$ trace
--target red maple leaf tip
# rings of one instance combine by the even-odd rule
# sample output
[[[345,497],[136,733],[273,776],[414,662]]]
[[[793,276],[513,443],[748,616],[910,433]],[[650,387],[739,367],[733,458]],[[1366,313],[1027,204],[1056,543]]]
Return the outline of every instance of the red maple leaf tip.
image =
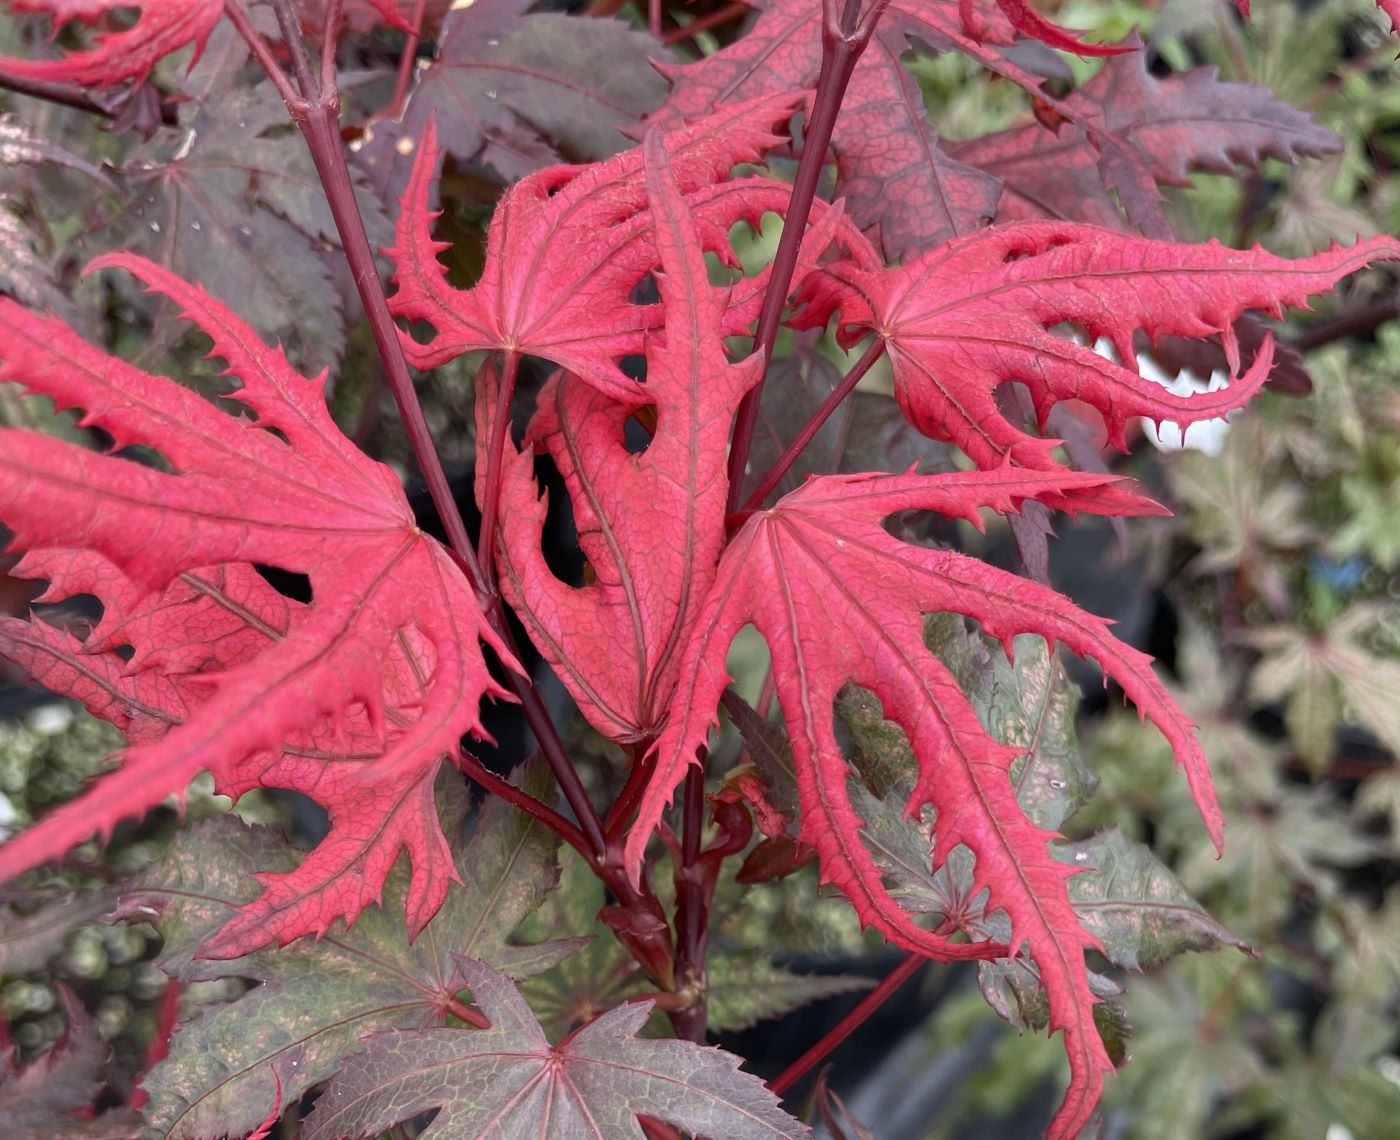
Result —
[[[660,306],[639,305],[632,298],[637,284],[658,265],[641,147],[629,149],[600,164],[548,167],[512,185],[491,218],[482,276],[470,290],[451,287],[436,255],[445,247],[431,238],[431,194],[441,150],[433,122],[425,129],[402,201],[395,243],[386,251],[394,264],[394,313],[432,326],[434,336],[424,344],[404,333],[405,354],[417,368],[434,368],[470,350],[488,349],[529,354],[553,361],[615,400],[635,408],[647,400],[638,383],[623,373],[617,363],[625,355],[644,351],[646,334],[661,320]],[[779,140],[772,127],[790,117],[800,98],[786,93],[724,106],[712,116],[676,129],[666,136],[675,179],[692,212],[706,248],[732,260],[727,234],[734,221],[758,221],[766,210],[782,210],[791,194],[791,186],[761,178],[726,181],[734,165],[755,162]],[[766,273],[737,284],[726,317],[728,331],[741,332],[758,311]],[[814,222],[834,221],[828,208],[814,213]]]
[[[111,12],[138,10],[138,20],[128,29],[98,35],[95,47],[51,60],[0,58],[0,72],[19,78],[46,81],[64,81],[90,86],[109,86],[130,79],[142,82],[159,60],[193,43],[194,51],[189,66],[197,62],[213,29],[224,12],[224,0],[2,0],[11,12],[52,15],[55,36],[65,22],[92,24]],[[408,34],[415,32],[393,0],[368,0],[388,25]]]
[[[160,451],[170,471],[16,429],[0,431],[0,515],[27,556],[17,569],[48,578],[50,600],[93,592],[104,603],[103,619],[85,642],[42,622],[0,622],[0,649],[55,691],[72,696],[125,732],[130,743],[119,769],[0,848],[0,879],[18,874],[182,790],[199,769],[211,770],[218,790],[235,797],[254,787],[298,788],[328,808],[332,831],[293,874],[264,880],[264,891],[216,940],[224,957],[326,929],[338,917],[349,921],[374,900],[401,850],[411,855],[410,931],[432,916],[455,873],[434,809],[433,776],[464,733],[477,731],[480,700],[504,694],[484,665],[482,640],[510,662],[450,552],[420,531],[395,473],[359,452],[339,431],[325,406],[322,378],[306,379],[222,303],[143,258],[114,253],[90,268],[123,268],[172,301],[204,331],[241,385],[229,397],[256,416],[239,418],[167,378],[153,376],[94,348],[65,325],[0,298],[0,381],[18,382],[81,415],[119,443],[144,443]],[[313,592],[309,604],[285,599],[257,572],[259,565],[307,575]],[[116,649],[134,648],[128,663]]]
[[[1243,375],[1233,325],[1249,309],[1280,315],[1285,306],[1305,307],[1308,297],[1331,290],[1341,278],[1375,261],[1400,258],[1400,242],[1383,236],[1298,259],[1279,258],[1260,249],[1232,250],[1213,242],[1198,246],[1152,240],[1092,226],[1057,222],[1029,222],[995,226],[946,243],[908,265],[871,270],[865,257],[824,266],[803,284],[801,326],[820,325],[839,309],[843,343],[850,344],[873,331],[887,342],[899,402],[915,426],[932,437],[957,444],[980,467],[993,468],[1010,456],[1020,465],[1046,471],[1055,466],[1052,441],[1030,435],[1007,419],[996,399],[996,389],[1008,380],[1027,384],[1042,429],[1054,403],[1074,399],[1090,404],[1102,414],[1110,444],[1125,450],[1125,426],[1135,417],[1186,424],[1220,416],[1246,403],[1267,380],[1273,357],[1271,343],[1265,343]],[[1221,334],[1234,379],[1223,391],[1179,397],[1137,373],[1133,336],[1137,332],[1198,338]],[[1051,497],[1046,504],[1123,514],[1121,491],[1093,490],[1076,502]],[[1101,338],[1114,348],[1114,360],[1050,330],[1066,322],[1082,330],[1091,344]]]
[[[211,32],[223,13],[223,0],[89,0],[5,0],[11,12],[53,15],[55,35],[62,23],[72,21],[91,24],[109,13],[136,8],[140,11],[136,23],[126,30],[99,35],[93,49],[74,52],[55,60],[0,59],[0,71],[17,77],[45,81],[64,81],[93,86],[108,86],[128,79],[143,80],[160,59],[192,43],[196,49],[191,64],[198,59]]]
[[[1060,50],[1084,56],[1108,56],[1128,53],[1136,49],[1131,46],[1112,44],[1087,44],[1078,38],[1081,33],[1055,24],[1037,11],[1025,0],[997,0],[998,6],[1014,29],[1021,35],[1034,39]],[[965,26],[967,23],[966,14],[972,0],[962,0]]]

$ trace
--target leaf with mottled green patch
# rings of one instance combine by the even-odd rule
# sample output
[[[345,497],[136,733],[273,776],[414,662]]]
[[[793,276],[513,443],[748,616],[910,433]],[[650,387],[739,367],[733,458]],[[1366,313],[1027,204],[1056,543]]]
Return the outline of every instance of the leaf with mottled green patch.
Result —
[[[1082,924],[1099,939],[1106,957],[1116,966],[1138,972],[1156,969],[1172,958],[1189,951],[1207,951],[1230,945],[1248,954],[1253,950],[1208,914],[1188,893],[1178,878],[1146,846],[1127,837],[1115,828],[1079,842],[1055,845],[1057,856],[1087,871],[1069,881],[1070,896]]]
[[[181,836],[163,862],[146,873],[122,909],[126,916],[152,919],[166,940],[160,966],[182,982],[235,976],[259,982],[234,1003],[203,1011],[174,1034],[169,1056],[146,1077],[148,1123],[167,1139],[246,1133],[257,1127],[280,1096],[283,1109],[335,1070],[366,1034],[396,1028],[442,1025],[466,985],[454,953],[489,960],[516,977],[549,968],[574,945],[513,945],[507,937],[557,882],[556,841],[539,823],[494,798],[485,804],[457,860],[464,885],[449,892],[444,906],[410,947],[401,897],[408,876],[395,873],[386,885],[384,905],[362,913],[352,930],[229,961],[199,960],[193,955],[239,905],[258,893],[254,873],[289,870],[298,855],[265,829],[249,829],[227,816]],[[526,777],[527,789],[548,794],[549,774],[538,765]]]
[[[1026,750],[1025,758],[1013,762],[1011,774],[1019,805],[1034,822],[1048,830],[1057,830],[1092,796],[1098,781],[1080,756],[1075,724],[1078,695],[1050,646],[1041,638],[1027,634],[1014,640],[1014,663],[984,640],[962,629],[961,623],[943,614],[932,627],[953,626],[937,640],[938,651],[970,697],[991,734],[1001,742]]]
[[[797,974],[756,953],[711,953],[706,962],[708,1014],[708,1028],[713,1032],[725,1032],[749,1028],[761,1020],[778,1017],[812,1002],[838,995],[862,991],[874,985],[870,979],[849,975]]]
[[[20,164],[35,165],[49,163],[67,166],[81,171],[108,187],[113,188],[111,181],[102,170],[47,138],[11,114],[0,114],[0,168],[10,168]]]
[[[644,1137],[637,1115],[654,1117],[695,1135],[752,1139],[811,1136],[807,1127],[783,1112],[777,1099],[757,1077],[739,1071],[739,1057],[687,1041],[642,1039],[635,1036],[650,1014],[650,1002],[628,1004],[604,1014],[556,1046],[549,1043],[522,996],[507,978],[484,964],[462,960],[460,968],[491,1028],[401,1030],[377,1034],[341,1068],[307,1122],[306,1140],[340,1140],[374,1134],[426,1111],[440,1109],[420,1140],[456,1140],[472,1136],[533,1137],[539,1140],[625,1140]]]
[[[0,115],[0,169],[7,173],[5,185],[0,185],[0,292],[8,293],[23,303],[66,315],[72,312],[71,298],[56,285],[52,263],[38,251],[36,235],[21,215],[18,196],[13,193],[16,168],[27,165],[58,164],[81,171],[106,188],[115,189],[106,173],[7,113]]]
[[[12,202],[8,195],[0,194],[0,293],[9,294],[26,305],[43,307],[53,312],[66,315],[72,312],[71,299],[57,286],[52,265],[39,253],[33,231],[12,209]]]
[[[1097,781],[1080,756],[1074,724],[1077,696],[1052,651],[1037,635],[1022,635],[1014,640],[1014,664],[979,635],[969,632],[960,617],[944,614],[928,619],[924,639],[953,673],[990,733],[1000,742],[1024,749],[1027,755],[1013,762],[1011,773],[1020,806],[1038,826],[1055,831],[1092,795]],[[837,713],[851,735],[853,759],[867,783],[882,798],[911,790],[917,770],[903,730],[884,719],[879,700],[868,692],[848,685],[837,703]]]
[[[1045,1031],[1049,1020],[1049,1008],[1039,970],[1029,958],[997,960],[979,963],[978,984],[984,998],[995,1013],[1020,1033]],[[1089,988],[1099,1000],[1093,1008],[1093,1021],[1108,1055],[1115,1067],[1120,1067],[1127,1058],[1127,1050],[1132,1031],[1126,1010],[1118,999],[1124,991],[1112,979],[1091,970],[1088,974]]]

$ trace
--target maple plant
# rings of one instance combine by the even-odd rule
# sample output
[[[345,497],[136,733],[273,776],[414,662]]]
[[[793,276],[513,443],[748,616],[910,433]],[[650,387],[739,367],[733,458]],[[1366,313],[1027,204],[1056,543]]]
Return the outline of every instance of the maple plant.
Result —
[[[64,859],[209,774],[222,795],[290,789],[322,805],[327,827],[308,853],[231,815],[194,826],[120,892],[119,917],[158,925],[162,968],[176,983],[252,980],[239,1000],[167,1028],[166,1052],[110,1122],[174,1137],[241,1135],[368,1136],[433,1116],[420,1135],[807,1136],[779,1100],[923,962],[977,961],[987,998],[1012,1024],[1060,1033],[1071,1075],[1048,1136],[1084,1135],[1125,1046],[1107,965],[1128,970],[1230,941],[1143,847],[1111,831],[1070,844],[1061,827],[1092,793],[1054,646],[1091,660],[1167,741],[1217,850],[1228,833],[1195,729],[1148,658],[1047,583],[1050,512],[1130,517],[1166,512],[1096,447],[1122,453],[1141,420],[1190,424],[1244,407],[1285,357],[1267,324],[1374,262],[1400,259],[1400,242],[1381,236],[1299,258],[1175,241],[1158,187],[1332,152],[1336,139],[1266,91],[1199,70],[1158,75],[1136,35],[1113,45],[1063,28],[1022,0],[775,0],[742,7],[649,4],[645,32],[610,13],[529,12],[530,0],[313,2],[7,0],[24,53],[0,58],[0,86],[79,120],[109,120],[104,162],[20,117],[3,122],[6,160],[83,184],[93,196],[91,273],[149,328],[147,365],[182,343],[171,314],[197,328],[218,376],[185,351],[203,392],[92,343],[93,308],[9,201],[0,201],[0,379],[50,400],[67,437],[0,429],[0,517],[19,556],[9,574],[45,584],[31,615],[0,618],[0,653],[125,736],[111,772],[0,845],[0,880]],[[732,948],[710,945],[723,901],[815,865],[818,881],[907,959],[767,1087],[705,1036],[734,1025],[715,998]],[[942,141],[906,54],[959,53],[1024,94],[1025,121],[977,139]],[[472,380],[476,531],[465,523],[418,392],[455,368]],[[1158,342],[1192,341],[1230,377],[1223,389],[1185,398],[1142,376],[1137,363]],[[369,446],[384,393],[391,394],[445,539],[420,526],[401,478]],[[517,705],[534,742],[500,769],[479,757],[489,703]],[[1019,575],[957,549],[959,528],[1008,520],[1024,567]],[[738,988],[787,987],[788,1005],[860,983],[803,979],[749,956]],[[615,760],[598,769],[540,692],[550,673]],[[732,685],[730,646],[751,625],[765,644],[755,700]],[[504,186],[473,248],[452,182]],[[558,498],[566,498],[583,574],[564,575],[548,538]],[[341,86],[384,43],[402,52],[394,79]],[[354,335],[375,354],[359,407],[344,414]],[[43,1072],[7,1062],[0,1097],[33,1101]],[[1093,78],[1072,88],[1056,51],[1105,59]],[[857,415],[883,424],[874,448],[855,448]],[[776,215],[782,230],[768,258],[753,237]],[[62,604],[87,595],[102,604],[95,621]],[[1047,747],[1046,708],[1065,739]]]

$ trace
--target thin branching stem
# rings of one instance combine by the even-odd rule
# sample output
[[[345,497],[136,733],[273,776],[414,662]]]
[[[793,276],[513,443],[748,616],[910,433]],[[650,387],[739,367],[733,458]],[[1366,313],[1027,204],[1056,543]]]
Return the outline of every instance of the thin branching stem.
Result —
[[[859,0],[847,0],[838,16],[836,9],[839,0],[824,0],[822,62],[812,110],[806,124],[802,153],[756,331],[754,352],[762,357],[765,374],[770,362],[809,216],[823,170],[831,136],[855,66],[873,34],[875,25],[889,0],[876,0],[862,17]],[[738,410],[728,462],[729,494],[727,510],[732,513],[737,505],[756,429],[764,381],[763,376],[743,399]]]
[[[339,132],[339,95],[333,68],[330,88],[318,89],[290,0],[273,0],[273,6],[286,39],[299,91],[285,91],[286,77],[237,1],[228,0],[225,9],[260,61],[278,86],[307,142],[318,173],[380,357],[413,450],[449,541],[477,593],[485,598],[492,593],[479,565],[417,398],[360,213]]]
[[[654,762],[648,757],[645,747],[633,747],[632,752],[632,762],[624,784],[605,816],[605,832],[610,843],[615,843],[623,837],[628,822],[640,801],[654,769]]]
[[[291,58],[293,75],[303,100],[312,106],[334,96],[338,105],[338,84],[331,87],[318,89],[311,70],[310,61],[301,32],[299,19],[289,0],[272,0],[272,4],[284,44]],[[327,27],[331,26],[331,12],[327,10]]]
[[[543,802],[486,768],[476,756],[463,749],[457,762],[458,768],[487,791],[498,796],[540,822],[586,858],[590,856],[588,844],[579,828]]]
[[[912,952],[872,990],[838,1023],[768,1085],[775,1094],[782,1095],[824,1059],[843,1041],[863,1023],[930,959],[919,953]]]
[[[726,24],[745,15],[752,10],[750,4],[736,1],[697,18],[689,23],[665,33],[661,38],[663,43],[669,46],[691,38],[701,33]]]
[[[240,0],[225,0],[224,13],[237,32],[244,40],[294,117],[298,118],[306,113],[306,101],[293,84],[276,58],[267,42],[255,27]]]
[[[338,91],[337,49],[344,16],[344,0],[326,0],[322,31],[320,92]]]
[[[857,362],[817,409],[751,494],[740,512],[757,510],[833,414],[885,351],[885,341],[876,337]]]
[[[412,77],[416,55],[422,31],[426,7],[426,0],[417,0],[409,21],[414,30],[406,39],[401,53],[395,81],[395,85],[387,111],[390,117],[396,118],[402,113],[410,81]]]
[[[29,79],[0,74],[0,90],[5,90],[108,118],[114,117],[114,111],[95,100],[79,85],[67,82]]]
[[[701,861],[705,799],[705,769],[703,761],[689,767],[684,784],[680,857],[676,869],[676,938],[675,973],[678,992],[688,997],[686,1003],[670,1016],[679,1037],[703,1043],[706,1030],[705,955],[708,938],[709,902],[705,868]]]
[[[497,393],[486,457],[486,477],[481,506],[482,520],[478,546],[478,560],[488,581],[495,581],[494,554],[505,443],[511,426],[510,410],[516,387],[521,354],[507,350]]]

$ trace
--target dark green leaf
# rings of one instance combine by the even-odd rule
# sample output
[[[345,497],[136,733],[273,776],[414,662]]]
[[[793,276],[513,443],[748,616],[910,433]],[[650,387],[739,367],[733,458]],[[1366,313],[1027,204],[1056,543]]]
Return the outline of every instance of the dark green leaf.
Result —
[[[249,978],[259,983],[231,1005],[207,1009],[174,1034],[170,1055],[146,1078],[148,1123],[168,1138],[246,1133],[259,1125],[276,1101],[279,1080],[282,1106],[293,1104],[310,1086],[328,1077],[366,1034],[393,1028],[440,1025],[464,984],[454,952],[489,960],[516,976],[548,968],[575,946],[516,946],[508,936],[557,882],[556,839],[532,819],[494,798],[485,804],[457,861],[464,885],[451,891],[442,909],[410,948],[403,916],[404,875],[391,875],[382,907],[364,912],[351,930],[230,961],[197,960],[191,955],[228,917],[233,907],[257,894],[253,871],[289,870],[298,856],[264,829],[249,829],[227,816],[183,835],[163,862],[147,873],[124,909],[129,916],[150,916],[166,940],[161,968],[183,981],[225,977]],[[536,769],[526,782],[535,791],[548,790],[548,775]]]
[[[782,1016],[794,1009],[825,998],[865,990],[874,985],[870,979],[848,975],[797,974],[756,953],[730,953],[712,952],[707,960],[708,1029],[716,1033],[745,1029],[763,1020]]]
[[[627,145],[621,131],[663,102],[667,84],[647,60],[665,60],[670,55],[659,43],[620,20],[578,17],[552,12],[521,15],[535,0],[506,0],[455,6],[444,21],[436,58],[420,74],[400,121],[372,123],[370,143],[359,154],[380,192],[395,197],[407,181],[407,157],[433,115],[441,143],[458,162],[488,164],[508,183],[551,163],[592,161],[608,157]]]
[[[1250,954],[1251,948],[1216,921],[1189,895],[1179,880],[1147,847],[1112,829],[1080,842],[1058,845],[1057,856],[1087,871],[1069,881],[1070,896],[1083,926],[1100,939],[1106,957],[1116,966],[1135,971],[1153,970],[1180,954],[1231,946]]]
[[[520,988],[546,1031],[552,1036],[561,1037],[647,988],[636,962],[624,950],[611,930],[596,917],[607,903],[602,883],[579,855],[567,849],[562,854],[561,886],[520,926],[519,938],[549,944],[572,939],[584,942],[581,949],[553,967],[524,981]]]
[[[69,315],[72,311],[71,299],[56,284],[52,265],[39,253],[31,229],[13,211],[9,197],[0,193],[0,293],[7,293],[26,305],[43,308],[60,315]]]
[[[486,1135],[562,1140],[643,1138],[637,1114],[654,1117],[697,1135],[750,1138],[810,1136],[808,1128],[782,1111],[776,1097],[755,1077],[738,1071],[739,1058],[686,1041],[640,1039],[635,1036],[650,1014],[650,1002],[630,1004],[606,1013],[557,1046],[550,1045],[524,999],[507,978],[484,964],[462,961],[461,969],[492,1028],[484,1030],[450,1029],[404,1030],[378,1034],[342,1068],[308,1120],[307,1140],[329,1140],[373,1134],[431,1109],[441,1110],[421,1136],[424,1140],[459,1140]]]

